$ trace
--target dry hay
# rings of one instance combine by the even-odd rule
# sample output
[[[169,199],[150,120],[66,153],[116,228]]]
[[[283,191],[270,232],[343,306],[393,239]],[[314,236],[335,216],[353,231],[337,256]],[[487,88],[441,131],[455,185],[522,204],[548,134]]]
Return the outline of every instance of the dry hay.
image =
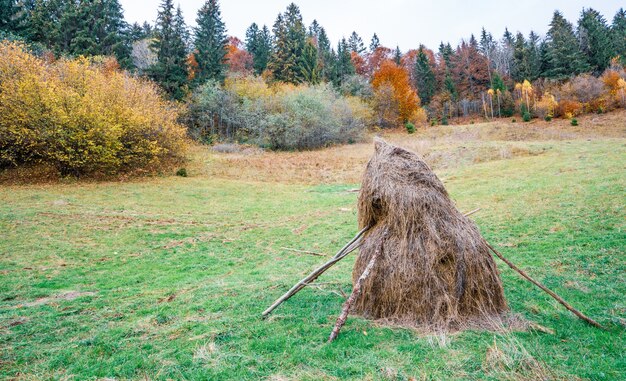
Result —
[[[365,237],[353,271],[353,282],[357,280],[377,249],[382,248],[382,252],[353,307],[353,312],[369,319],[380,319],[397,324],[440,330],[454,330],[470,326],[484,326],[484,322],[501,322],[507,307],[498,270],[486,244],[474,223],[457,210],[442,183],[424,161],[416,154],[377,139],[375,153],[367,166],[363,179],[358,205],[360,227],[372,226]]]

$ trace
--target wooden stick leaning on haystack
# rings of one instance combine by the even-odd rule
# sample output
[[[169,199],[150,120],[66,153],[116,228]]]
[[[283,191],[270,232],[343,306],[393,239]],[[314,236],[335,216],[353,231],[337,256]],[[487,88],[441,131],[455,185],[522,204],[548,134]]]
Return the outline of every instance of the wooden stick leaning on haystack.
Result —
[[[357,233],[354,238],[350,241],[329,260],[297,283],[287,292],[279,298],[269,307],[262,313],[262,317],[266,317],[281,304],[290,298],[316,279],[331,267],[356,249],[360,246],[363,235],[369,231],[371,227],[367,226]],[[466,217],[476,213],[482,209],[478,208],[465,214]]]
[[[370,229],[369,225],[357,233],[354,238],[345,245],[339,252],[323,265],[312,272],[293,286],[290,290],[278,299],[267,309],[261,314],[264,318],[271,313],[276,308],[285,301],[287,300],[316,279],[332,266],[344,258],[360,246],[362,236]]]

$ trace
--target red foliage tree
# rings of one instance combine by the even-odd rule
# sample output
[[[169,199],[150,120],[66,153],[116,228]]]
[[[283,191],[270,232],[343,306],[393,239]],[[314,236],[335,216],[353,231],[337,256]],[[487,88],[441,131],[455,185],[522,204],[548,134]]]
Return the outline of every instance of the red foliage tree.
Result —
[[[229,37],[228,51],[226,57],[229,66],[229,70],[231,73],[235,73],[247,75],[252,73],[253,69],[253,58],[251,54],[242,48],[243,46],[242,41],[235,37]]]
[[[420,105],[420,100],[415,90],[411,85],[408,73],[406,69],[396,64],[390,59],[382,61],[377,71],[372,75],[372,86],[376,92],[390,92],[391,102],[390,107],[392,107],[394,112],[390,114],[389,110],[378,110],[379,114],[388,115],[394,115],[393,120],[384,120],[385,124],[394,125],[406,123],[414,117],[418,110]],[[391,119],[387,117],[383,119]]]

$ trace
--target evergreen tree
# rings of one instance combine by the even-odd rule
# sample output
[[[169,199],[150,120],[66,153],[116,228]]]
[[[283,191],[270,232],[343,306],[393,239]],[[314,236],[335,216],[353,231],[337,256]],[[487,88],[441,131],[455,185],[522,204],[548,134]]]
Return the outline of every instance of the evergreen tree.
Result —
[[[530,79],[530,52],[526,41],[522,33],[518,31],[513,46],[513,58],[511,68],[511,77],[516,82],[522,82]]]
[[[149,68],[148,73],[163,89],[175,99],[182,99],[185,94],[185,88],[188,76],[187,69],[187,51],[185,43],[186,27],[179,7],[174,14],[173,0],[163,0],[158,13],[155,34],[155,40],[151,47],[155,51],[157,59],[155,64]]]
[[[604,71],[609,65],[610,61],[614,54],[613,44],[611,40],[610,29],[602,15],[592,8],[584,9],[578,22],[578,36],[581,50],[586,56],[587,62],[593,71],[598,74]]]
[[[528,38],[527,42],[528,60],[528,79],[532,82],[541,77],[542,70],[541,51],[540,52],[541,41],[540,37],[533,31],[531,31]]]
[[[321,27],[317,20],[313,20],[312,24],[310,25],[309,30],[308,36],[310,37],[317,38],[317,37],[320,33],[321,29]]]
[[[394,52],[394,61],[396,64],[400,66],[402,62],[402,54],[400,49],[399,46],[397,46]]]
[[[132,66],[130,40],[128,33],[128,26],[124,19],[122,8],[117,0],[103,0],[99,1],[82,1],[77,4],[75,21],[76,29],[75,34],[70,40],[67,52],[74,55],[101,56],[115,56],[122,67],[128,68]]]
[[[194,43],[195,49],[194,56],[197,63],[197,71],[194,80],[196,84],[201,84],[209,80],[223,81],[227,70],[226,56],[228,49],[228,43],[225,25],[221,18],[221,11],[217,0],[207,0],[198,12],[196,20],[197,26],[194,31]]]
[[[303,81],[311,84],[315,84],[319,83],[321,78],[318,57],[318,50],[314,43],[313,39],[311,38],[305,43],[305,47],[299,61],[299,66],[301,73]]]
[[[246,50],[253,56],[253,67],[255,74],[259,75],[263,73],[267,67],[271,52],[271,35],[267,26],[263,26],[263,28],[259,29],[257,24],[253,23],[246,32],[246,43],[245,41]]]
[[[626,12],[622,7],[613,18],[613,22],[611,28],[612,42],[615,55],[620,56],[621,61],[623,65],[626,65]]]
[[[354,30],[348,40],[348,44],[351,51],[351,52],[355,52],[358,54],[364,53],[366,49],[362,39],[361,38]]]
[[[276,80],[297,84],[303,81],[302,71],[299,65],[306,43],[306,31],[299,8],[293,3],[288,6],[284,15],[279,15],[274,26],[274,51],[270,60],[269,67],[273,74]]]
[[[339,87],[347,76],[355,74],[355,68],[352,62],[351,55],[350,47],[345,38],[341,38],[343,39],[338,43],[334,74],[333,82],[335,86]]]
[[[554,79],[562,79],[585,72],[589,68],[581,51],[576,37],[574,33],[572,24],[567,21],[559,11],[555,11],[547,36],[546,56],[545,57],[546,69],[543,74],[546,77]]]
[[[0,31],[13,33],[17,34],[18,23],[17,18],[19,17],[20,9],[18,5],[16,0],[0,0]]]
[[[419,48],[415,65],[415,73],[416,87],[418,91],[418,94],[423,104],[429,104],[436,91],[436,79],[428,57],[425,52],[425,48],[422,44]]]
[[[333,50],[329,39],[324,28],[321,26],[317,37],[318,59],[318,65],[320,69],[320,76],[322,80],[327,82],[331,82],[333,77],[333,72],[335,64],[335,59]]]
[[[369,48],[370,52],[372,53],[380,46],[380,42],[378,37],[376,33],[375,32],[371,40]]]

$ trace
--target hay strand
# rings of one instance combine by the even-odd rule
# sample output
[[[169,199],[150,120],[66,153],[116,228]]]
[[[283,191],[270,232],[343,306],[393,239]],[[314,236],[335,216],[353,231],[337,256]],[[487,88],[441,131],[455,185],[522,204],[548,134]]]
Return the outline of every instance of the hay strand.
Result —
[[[594,320],[588,317],[573,307],[562,298],[558,295],[531,277],[525,272],[519,268],[507,259],[499,252],[488,243],[485,240],[485,243],[494,254],[504,262],[512,269],[518,273],[524,278],[535,285],[556,300],[568,310],[589,324],[598,328],[602,328],[604,327]]]

